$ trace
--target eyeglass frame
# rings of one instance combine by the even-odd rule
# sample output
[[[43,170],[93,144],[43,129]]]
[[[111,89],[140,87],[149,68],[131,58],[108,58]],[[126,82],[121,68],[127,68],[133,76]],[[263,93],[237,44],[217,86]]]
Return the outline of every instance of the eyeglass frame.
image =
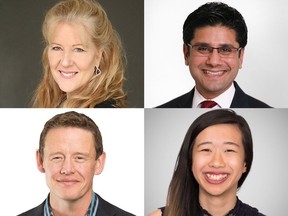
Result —
[[[228,46],[224,47],[226,46],[218,47],[212,47],[207,45],[195,44],[197,45],[192,45],[188,43],[186,45],[193,50],[197,51],[197,52],[206,57],[212,54],[214,49],[216,49],[218,54],[222,56],[223,57],[229,57],[229,54],[232,54],[233,52],[226,54],[221,53],[220,50],[222,48],[227,48],[231,49],[235,51],[235,53],[241,51],[242,47],[236,48],[232,46]],[[200,47],[202,46],[208,48],[209,48],[209,53],[205,54],[207,53],[201,53],[201,51],[193,49],[195,48],[193,47]]]

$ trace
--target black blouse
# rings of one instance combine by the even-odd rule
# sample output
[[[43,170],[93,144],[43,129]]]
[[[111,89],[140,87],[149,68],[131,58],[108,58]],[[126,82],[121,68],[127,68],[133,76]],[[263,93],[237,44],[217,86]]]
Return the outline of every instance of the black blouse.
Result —
[[[247,204],[244,203],[237,198],[237,201],[235,207],[226,214],[225,216],[265,216],[265,215],[259,212],[257,208],[252,207]],[[201,215],[204,216],[212,216],[208,211],[204,209],[200,206]],[[165,207],[160,208],[162,215],[164,215]]]
[[[94,108],[116,108],[116,101],[113,99],[109,99],[107,100],[106,100],[96,105]]]

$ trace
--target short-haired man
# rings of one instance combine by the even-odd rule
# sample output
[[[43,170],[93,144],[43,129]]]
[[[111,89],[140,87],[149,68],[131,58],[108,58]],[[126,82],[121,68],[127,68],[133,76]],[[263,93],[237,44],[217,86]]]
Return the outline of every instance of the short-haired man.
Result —
[[[99,175],[103,170],[106,158],[102,143],[102,137],[98,127],[93,120],[83,114],[72,111],[57,115],[47,121],[40,136],[39,149],[36,154],[37,160],[37,165],[40,172],[45,173],[46,178],[46,182],[50,190],[50,193],[44,202],[38,206],[24,213],[19,216],[77,216],[81,215],[90,216],[131,216],[133,215],[107,202],[94,192],[92,188],[94,175]]]
[[[243,17],[237,10],[223,3],[217,2],[211,2],[201,6],[188,16],[183,26],[183,50],[185,61],[195,82],[195,87],[189,92],[158,107],[159,108],[227,108],[269,108],[270,106],[244,93],[235,80],[238,72],[242,66],[245,48],[247,41],[247,27]]]

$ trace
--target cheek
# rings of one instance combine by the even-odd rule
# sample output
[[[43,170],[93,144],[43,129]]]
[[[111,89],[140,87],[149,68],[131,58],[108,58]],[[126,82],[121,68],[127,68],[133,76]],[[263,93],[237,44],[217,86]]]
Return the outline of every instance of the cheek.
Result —
[[[201,173],[201,171],[206,165],[208,163],[206,158],[202,157],[193,156],[192,167],[192,171],[194,175],[195,176],[200,173]]]
[[[242,174],[243,172],[244,170],[245,172],[245,163],[242,157],[235,157],[233,158],[229,158],[231,159],[227,160],[231,168],[232,168],[236,171]]]
[[[189,63],[188,65],[190,73],[194,79],[201,75],[201,69],[199,69],[203,66],[201,65],[205,65],[205,62],[202,60],[198,58],[192,58],[192,59],[190,58],[188,62]]]
[[[57,164],[49,164],[45,165],[44,163],[44,167],[46,175],[52,176],[56,174],[60,173],[61,165]]]
[[[44,167],[45,169],[45,176],[46,182],[49,187],[54,185],[57,177],[60,173],[60,170],[54,166],[48,166]]]
[[[205,64],[204,58],[190,57],[189,56],[188,61],[190,68],[195,68],[199,66],[200,65]]]
[[[96,67],[96,62],[94,58],[90,57],[86,57],[82,56],[76,59],[78,60],[75,60],[75,63],[80,70],[89,72],[90,75],[90,71],[93,76],[94,70],[95,65]]]
[[[86,166],[88,165],[80,165],[76,167],[75,168],[79,174],[85,178],[86,179],[90,179],[92,177],[93,179],[95,168],[96,167],[92,165]]]
[[[207,68],[207,59],[208,61],[207,57],[193,57],[195,58],[190,58],[189,63],[189,65],[190,73],[195,76],[202,76],[203,72],[202,71],[203,68]]]
[[[240,66],[241,65],[240,60],[239,58],[235,59],[227,59],[225,60],[225,64],[229,66],[232,70],[234,69],[235,71],[239,71],[238,70]]]
[[[50,52],[48,52],[48,60],[50,67],[57,65],[57,62],[59,62],[60,56],[54,53],[53,54]]]

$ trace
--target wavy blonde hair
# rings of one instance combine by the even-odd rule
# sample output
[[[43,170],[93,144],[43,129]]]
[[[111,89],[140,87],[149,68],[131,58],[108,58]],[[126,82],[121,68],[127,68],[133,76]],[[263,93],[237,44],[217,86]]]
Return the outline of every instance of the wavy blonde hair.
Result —
[[[58,3],[47,12],[42,27],[42,31],[46,46],[43,52],[42,58],[43,70],[43,78],[35,92],[33,99],[33,107],[45,108],[58,107],[91,108],[106,100],[113,99],[116,107],[126,107],[126,95],[123,89],[123,85],[125,78],[124,73],[126,62],[125,54],[119,37],[117,33],[113,28],[104,10],[99,3],[92,0],[66,0]],[[48,58],[49,36],[53,28],[60,22],[74,22],[82,24],[90,35],[96,47],[103,50],[101,61],[99,67],[102,72],[98,75],[94,74],[89,82],[67,98],[66,93],[61,90],[53,78]]]

